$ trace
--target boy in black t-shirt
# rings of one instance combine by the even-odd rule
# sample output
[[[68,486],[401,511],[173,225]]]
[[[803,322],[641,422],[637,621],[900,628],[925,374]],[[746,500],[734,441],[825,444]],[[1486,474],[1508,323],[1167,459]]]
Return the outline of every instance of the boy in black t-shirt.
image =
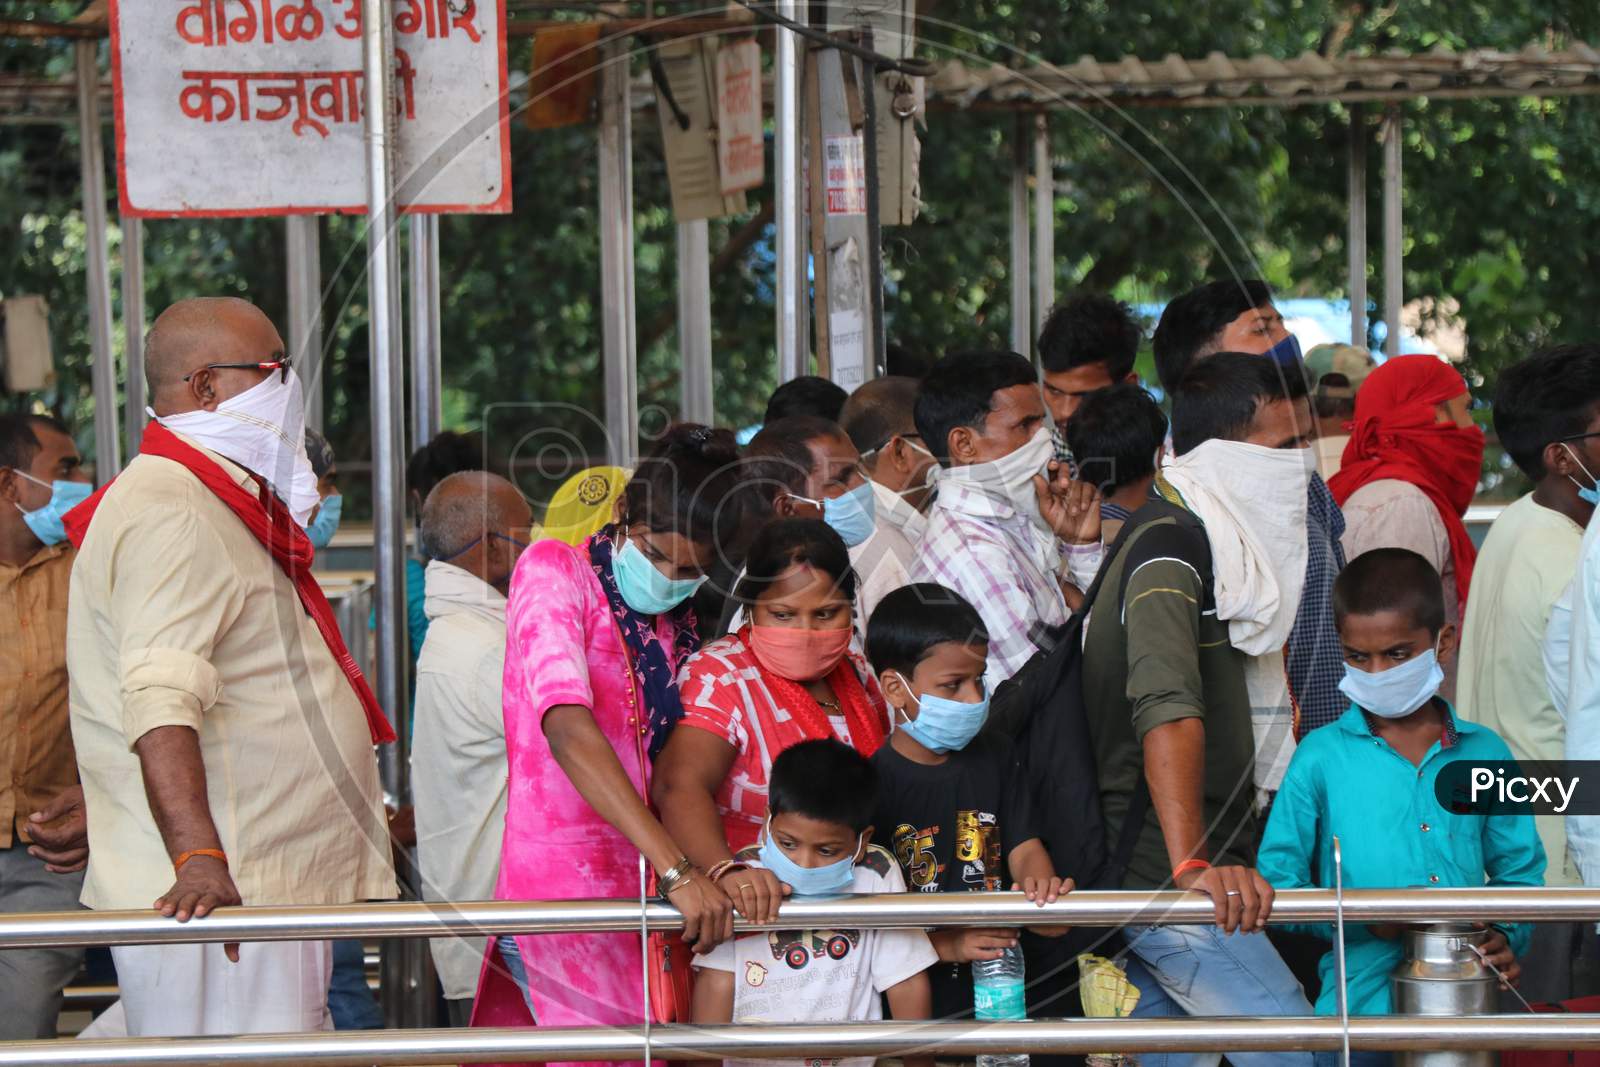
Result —
[[[983,678],[987,662],[988,636],[979,613],[955,591],[930,582],[897,589],[880,601],[867,626],[867,653],[897,725],[889,740],[872,758],[880,779],[874,838],[895,853],[910,892],[951,892],[1016,889],[1043,906],[1071,888],[1071,882],[1058,878],[1037,832],[1034,812],[1008,739],[978,734],[989,712]],[[1018,941],[1016,929],[948,929],[930,933],[942,965],[931,968],[934,1019],[970,1015],[974,1006],[970,962],[995,959]],[[1035,931],[1052,936],[1066,932],[1058,926]]]

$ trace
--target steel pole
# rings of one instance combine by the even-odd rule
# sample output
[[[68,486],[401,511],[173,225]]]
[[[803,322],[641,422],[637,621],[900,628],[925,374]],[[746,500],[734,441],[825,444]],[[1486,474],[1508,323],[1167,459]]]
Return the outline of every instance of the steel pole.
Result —
[[[678,223],[677,228],[678,312],[677,316],[681,366],[680,375],[680,416],[682,420],[710,425],[714,422],[712,338],[708,223],[704,219]]]
[[[369,345],[370,361],[377,669],[377,698],[395,724],[399,741],[380,750],[384,785],[397,805],[409,801],[407,743],[409,733],[407,615],[405,599],[404,362],[398,228],[394,199],[394,111],[391,105],[393,48],[392,0],[362,0],[362,43],[367,171]],[[404,953],[389,945],[383,955],[381,991],[389,1024],[403,1027],[413,1020]]]
[[[1035,312],[1034,335],[1038,334],[1055,301],[1054,232],[1054,199],[1053,157],[1047,116],[1041,112],[1035,119],[1035,278]]]
[[[807,305],[806,239],[801,114],[801,80],[804,51],[796,34],[781,28],[777,30],[774,69],[774,178],[776,245],[775,285],[776,343],[779,383],[809,373],[809,355],[805,341]],[[797,0],[775,0],[776,14],[796,22],[804,22],[803,5]]]
[[[306,425],[321,432],[323,428],[323,330],[322,323],[319,218],[313,215],[286,216],[285,225],[288,325],[290,352],[306,392]]]
[[[87,298],[94,400],[96,481],[105,485],[121,468],[118,426],[116,365],[112,348],[112,308],[107,241],[107,211],[102,132],[99,110],[97,40],[79,40],[75,46],[76,71],[87,284]]]
[[[1303,1017],[1195,1017],[1127,1019],[1062,1019],[1016,1022],[892,1022],[684,1025],[653,1026],[649,1031],[649,1052],[665,1060],[797,1057],[875,1057],[938,1053],[952,1059],[995,1053],[1082,1054],[1103,1051],[1150,1052],[1286,1052],[1331,1051],[1341,1048],[1342,1021],[1330,1016]],[[540,1028],[367,1031],[215,1037],[16,1042],[0,1045],[0,1067],[119,1067],[130,1064],[161,1064],[167,1067],[237,1067],[284,1064],[361,1067],[375,1063],[417,1065],[465,1062],[630,1061],[644,1059],[646,1034],[642,1028]],[[1349,1019],[1351,1049],[1408,1051],[1513,1049],[1562,1051],[1600,1049],[1600,1019],[1591,1014],[1549,1014],[1469,1017],[1371,1016]]]
[[[1367,143],[1364,107],[1353,103],[1349,110],[1349,137],[1347,159],[1348,225],[1347,231],[1348,289],[1350,299],[1351,343],[1363,348],[1367,345],[1367,188],[1366,181],[1367,159]]]
[[[1383,256],[1384,312],[1387,328],[1384,350],[1389,357],[1400,353],[1401,316],[1404,304],[1402,230],[1402,118],[1398,105],[1390,105],[1385,115],[1383,131],[1384,162],[1383,173]]]
[[[142,218],[125,216],[121,219],[122,303],[125,378],[124,395],[124,426],[126,434],[126,455],[130,457],[138,453],[140,440],[146,423],[147,394],[145,376],[144,343],[145,319],[144,270],[144,250]]]
[[[108,945],[491,935],[505,933],[627,932],[639,930],[641,918],[637,899],[599,900],[375,903],[320,906],[265,906],[221,908],[199,922],[179,923],[150,911],[76,911],[0,914],[0,949]],[[736,917],[737,931],[769,929],[983,927],[1054,925],[1114,927],[1130,924],[1207,924],[1215,914],[1204,896],[1176,892],[1076,891],[1040,909],[1019,893],[951,894],[894,894],[785,901],[775,922],[760,926]],[[1470,920],[1521,922],[1593,921],[1600,916],[1600,888],[1515,888],[1482,887],[1467,889],[1346,890],[1342,914],[1348,923],[1432,922]],[[1270,923],[1332,923],[1338,915],[1332,890],[1285,890],[1275,896]],[[651,931],[681,928],[681,915],[667,903],[651,901],[643,917]]]
[[[412,440],[419,446],[433,439],[442,430],[442,350],[440,326],[439,217],[433,214],[414,214],[409,217],[410,307],[412,370]]]
[[[1030,226],[1028,193],[1029,151],[1028,124],[1026,115],[1018,114],[1015,118],[1012,143],[1013,154],[1011,180],[1010,251],[1010,308],[1012,321],[1011,336],[1012,349],[1019,354],[1033,355],[1035,340],[1032,327],[1031,299]]]
[[[599,203],[601,238],[602,359],[605,394],[604,407],[609,463],[630,467],[638,453],[638,427],[635,310],[633,304],[633,208],[631,174],[631,110],[629,100],[629,53],[625,44],[611,44],[603,47],[598,141]]]

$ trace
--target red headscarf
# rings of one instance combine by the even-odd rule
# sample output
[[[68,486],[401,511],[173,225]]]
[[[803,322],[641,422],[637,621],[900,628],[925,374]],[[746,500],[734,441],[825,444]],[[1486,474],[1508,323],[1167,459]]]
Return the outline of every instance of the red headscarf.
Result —
[[[1485,440],[1480,429],[1439,422],[1435,407],[1467,392],[1462,376],[1441,359],[1428,355],[1406,355],[1389,359],[1366,378],[1357,394],[1352,436],[1343,453],[1341,470],[1327,483],[1341,506],[1360,488],[1377,480],[1394,479],[1410,483],[1424,492],[1436,507],[1448,533],[1460,607],[1465,607],[1476,550],[1461,519],[1473,498],[1481,468]]]

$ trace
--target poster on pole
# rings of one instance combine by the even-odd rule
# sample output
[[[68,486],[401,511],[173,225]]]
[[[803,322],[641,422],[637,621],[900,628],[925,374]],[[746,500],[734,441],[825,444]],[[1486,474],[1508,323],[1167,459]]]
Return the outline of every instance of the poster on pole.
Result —
[[[863,136],[859,133],[824,137],[824,166],[826,209],[829,216],[866,215],[866,175]]]
[[[761,63],[759,43],[753,39],[731,44],[724,44],[718,52],[717,84],[718,106],[717,124],[721,189],[724,195],[759,187],[764,183],[764,143],[761,89]]]
[[[319,213],[364,213],[367,200],[360,0],[110,0],[112,65],[119,196],[122,214],[134,217],[237,216]],[[401,206],[411,212],[506,213],[511,209],[504,0],[395,0],[393,10],[396,189]]]

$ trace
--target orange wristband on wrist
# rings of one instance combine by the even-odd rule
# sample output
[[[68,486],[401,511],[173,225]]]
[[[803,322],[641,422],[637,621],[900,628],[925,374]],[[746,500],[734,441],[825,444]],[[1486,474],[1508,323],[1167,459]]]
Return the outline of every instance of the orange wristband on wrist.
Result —
[[[226,866],[228,862],[225,852],[215,849],[196,849],[183,852],[174,860],[174,867],[175,873],[180,871],[187,862],[196,857],[203,856],[218,859]]]
[[[1203,870],[1212,867],[1208,860],[1193,858],[1182,862],[1175,867],[1172,873],[1172,878],[1174,882],[1182,875],[1193,870]]]

